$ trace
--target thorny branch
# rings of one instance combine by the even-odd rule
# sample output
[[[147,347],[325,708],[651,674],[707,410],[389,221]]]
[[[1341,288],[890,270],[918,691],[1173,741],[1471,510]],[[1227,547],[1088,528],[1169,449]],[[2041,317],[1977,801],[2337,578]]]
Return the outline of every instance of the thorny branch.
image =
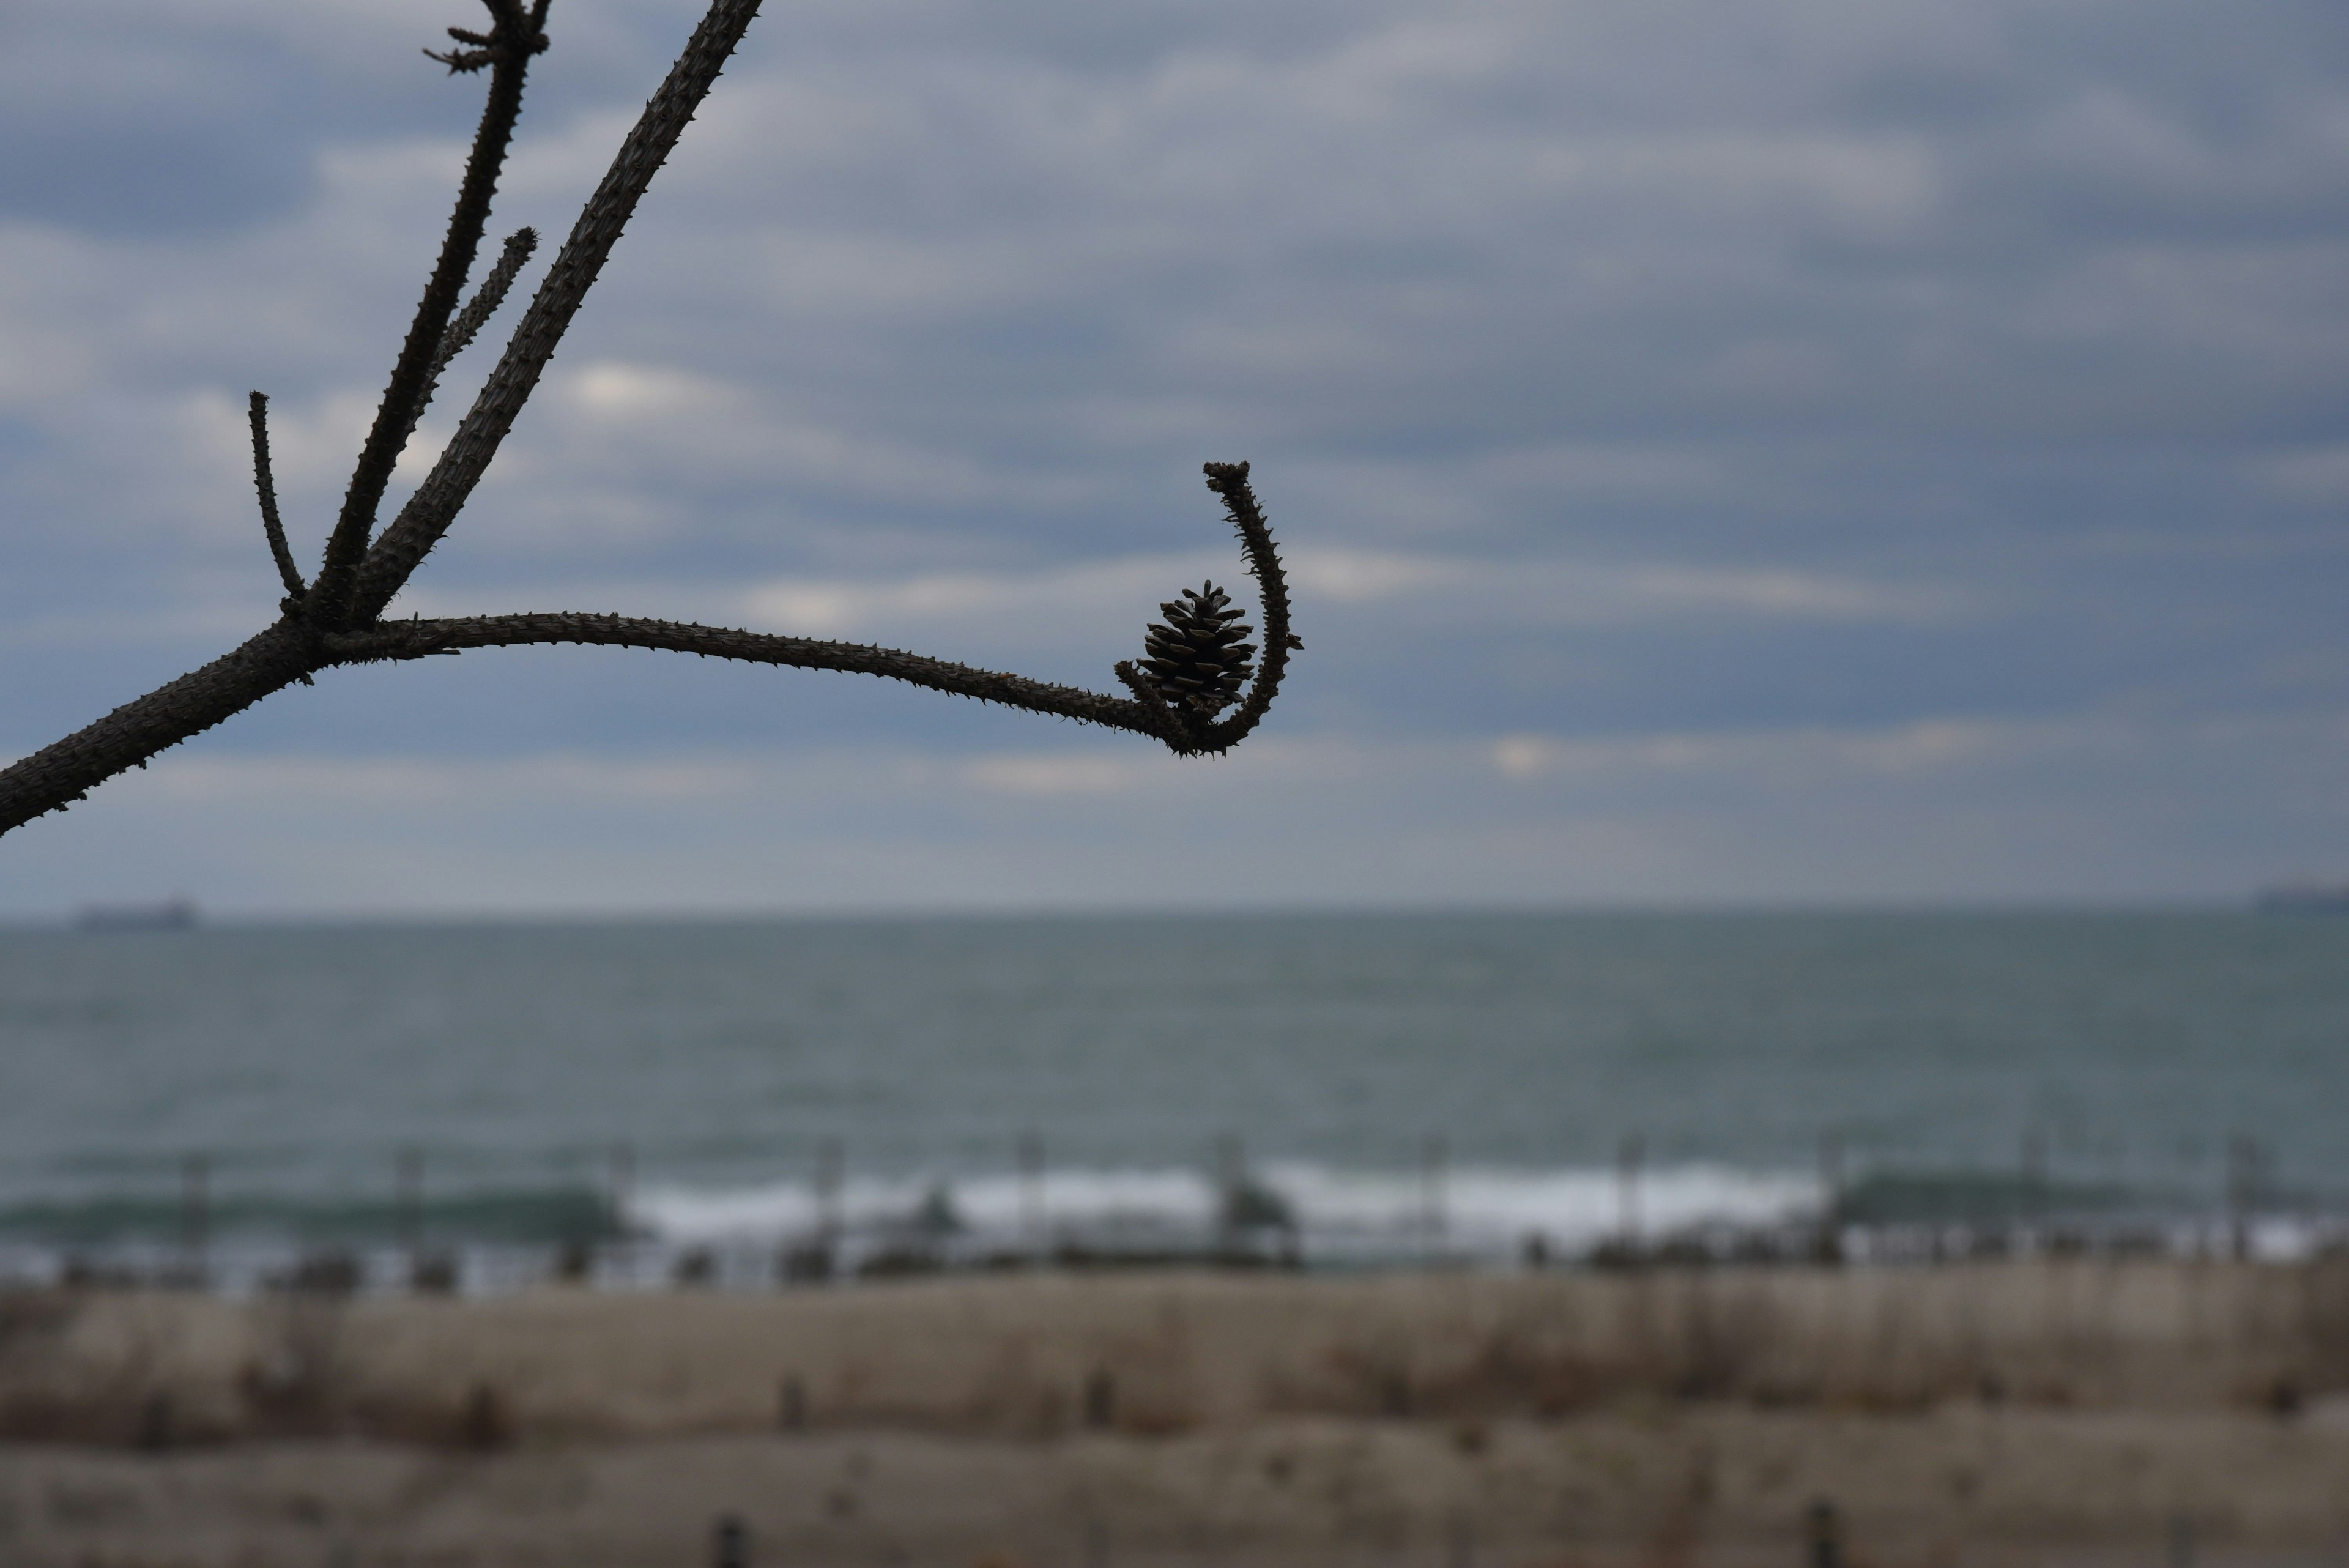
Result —
[[[643,194],[758,11],[760,0],[716,0],[624,142],[595,192],[591,195],[472,407],[430,472],[369,552],[353,605],[356,620],[370,619],[380,612],[454,521],[509,431]]]
[[[280,619],[230,652],[0,772],[0,834],[79,799],[98,784],[293,684],[336,666],[422,658],[487,647],[571,643],[660,649],[795,668],[863,673],[1146,735],[1183,755],[1223,753],[1254,730],[1277,695],[1296,640],[1278,554],[1242,462],[1205,464],[1207,485],[1223,502],[1259,592],[1264,639],[1251,672],[1237,628],[1190,646],[1166,626],[1150,632],[1185,657],[1214,664],[1213,696],[1171,689],[1131,660],[1113,667],[1131,697],[1121,698],[893,649],[614,615],[571,612],[386,621],[381,613],[460,514],[507,435],[638,202],[758,12],[761,0],[714,0],[585,207],[478,395],[421,485],[379,534],[376,517],[393,470],[447,368],[498,310],[537,244],[533,231],[519,230],[463,308],[457,305],[476,257],[520,109],[528,62],[546,48],[547,0],[481,0],[492,21],[488,32],[449,28],[458,49],[425,52],[457,74],[491,71],[486,99],[441,252],[396,362],[312,583],[305,584],[287,543],[271,471],[264,395],[253,392],[249,408],[263,531],[286,593]],[[1249,675],[1247,692],[1228,717],[1216,717]]]
[[[436,352],[412,411],[407,433],[410,438],[438,388],[440,378],[449,366],[471,343],[502,305],[523,267],[537,246],[536,232],[525,226],[506,240],[499,261],[473,296],[450,323]]]
[[[268,398],[256,389],[249,394],[249,414],[257,496],[266,540],[290,600],[299,600],[306,591],[285,535],[276,498],[269,449],[266,416]]]
[[[514,0],[483,0],[496,25],[463,63],[450,62],[452,72],[490,65],[492,78],[440,255],[420,301],[346,494],[345,503],[331,534],[305,618],[321,628],[345,625],[352,581],[368,545],[384,491],[422,407],[435,362],[485,229],[496,185],[519,114],[528,62],[549,43],[533,23],[543,16],[544,1],[526,18]]]

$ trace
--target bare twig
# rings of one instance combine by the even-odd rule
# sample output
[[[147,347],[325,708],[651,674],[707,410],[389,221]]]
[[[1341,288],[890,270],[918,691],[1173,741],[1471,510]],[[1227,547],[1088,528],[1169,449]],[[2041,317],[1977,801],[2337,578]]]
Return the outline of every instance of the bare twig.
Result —
[[[267,396],[256,389],[249,394],[249,421],[253,445],[255,483],[265,536],[289,600],[299,600],[307,590],[292,556],[282,524],[274,483],[266,423]]]
[[[1303,648],[1292,632],[1287,585],[1275,542],[1248,481],[1249,463],[1210,462],[1203,465],[1208,486],[1225,501],[1228,517],[1239,534],[1251,574],[1257,579],[1264,619],[1262,652],[1247,696],[1231,718],[1202,728],[1199,750],[1216,753],[1226,750],[1252,732],[1268,710],[1284,679],[1289,652]]]
[[[523,227],[505,240],[500,258],[475,294],[450,323],[432,362],[431,376],[435,380],[471,343],[503,302],[522,267],[534,252],[539,240],[534,228]]]
[[[525,226],[506,240],[500,258],[473,296],[450,323],[417,400],[405,438],[411,437],[438,389],[440,378],[502,304],[521,269],[536,248],[536,232]]]
[[[323,639],[324,650],[336,664],[417,659],[473,649],[543,644],[580,644],[668,650],[776,666],[869,674],[967,697],[1155,736],[1151,719],[1137,703],[1085,691],[884,648],[608,614],[552,612],[459,618],[393,620]]]
[[[474,47],[461,50],[438,51],[428,48],[423,51],[426,57],[447,66],[451,75],[471,73],[496,59],[492,36],[452,26],[446,31],[454,41]]]
[[[382,495],[418,417],[433,363],[474,260],[520,109],[528,62],[548,46],[546,38],[510,0],[485,0],[497,26],[483,39],[481,62],[492,65],[492,82],[440,254],[419,306],[332,531],[307,613],[323,628],[347,624],[351,584],[370,539]]]
[[[714,0],[693,36],[631,130],[596,191],[592,194],[472,407],[431,471],[368,552],[351,606],[355,622],[378,616],[450,527],[502,444],[641,198],[759,10],[760,0]]]

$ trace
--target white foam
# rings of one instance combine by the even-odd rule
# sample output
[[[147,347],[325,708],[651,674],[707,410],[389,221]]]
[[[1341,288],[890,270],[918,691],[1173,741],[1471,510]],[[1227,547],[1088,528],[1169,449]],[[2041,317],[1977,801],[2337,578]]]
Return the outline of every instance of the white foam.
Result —
[[[1031,1184],[1011,1176],[859,1178],[843,1184],[835,1217],[852,1229],[907,1224],[936,1194],[944,1193],[961,1223],[975,1232],[1014,1231],[1030,1220],[1050,1224],[1153,1223],[1194,1226],[1211,1221],[1216,1204],[1212,1185],[1195,1172],[1181,1170],[1056,1171]],[[629,1223],[663,1240],[691,1243],[778,1240],[812,1231],[824,1217],[813,1185],[800,1181],[730,1190],[648,1186],[627,1209]]]
[[[1806,1177],[1740,1170],[1710,1163],[1661,1168],[1640,1173],[1627,1205],[1624,1185],[1613,1169],[1526,1170],[1472,1166],[1450,1170],[1433,1182],[1421,1176],[1339,1171],[1307,1164],[1284,1162],[1267,1167],[1263,1180],[1292,1202],[1310,1228],[1377,1232],[1437,1230],[1464,1241],[1513,1245],[1536,1233],[1568,1248],[1590,1244],[1630,1227],[1650,1237],[1715,1226],[1751,1227],[1790,1220],[1816,1210],[1821,1197],[1816,1180]]]
[[[1524,1169],[1475,1166],[1453,1168],[1433,1182],[1422,1174],[1351,1170],[1305,1161],[1275,1161],[1250,1173],[1250,1182],[1284,1200],[1305,1240],[1348,1250],[1440,1239],[1471,1251],[1510,1251],[1536,1234],[1563,1250],[1585,1248],[1624,1229],[1628,1195],[1612,1168]],[[864,1177],[844,1184],[834,1216],[848,1231],[885,1231],[914,1225],[924,1206],[943,1192],[967,1241],[980,1246],[1120,1232],[1206,1233],[1214,1228],[1220,1205],[1216,1184],[1195,1169],[1071,1169],[1055,1170],[1032,1182],[1014,1175]],[[1628,1206],[1640,1233],[1650,1238],[1710,1228],[1747,1228],[1793,1221],[1817,1210],[1821,1190],[1811,1177],[1692,1163],[1643,1171]],[[658,1240],[679,1245],[776,1243],[812,1232],[823,1220],[815,1189],[804,1181],[741,1189],[648,1186],[629,1208],[630,1224]]]

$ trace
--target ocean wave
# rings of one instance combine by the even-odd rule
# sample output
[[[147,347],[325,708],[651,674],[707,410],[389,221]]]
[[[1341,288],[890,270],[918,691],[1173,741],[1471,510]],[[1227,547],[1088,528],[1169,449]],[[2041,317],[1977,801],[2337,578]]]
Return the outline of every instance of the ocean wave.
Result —
[[[57,1251],[184,1248],[196,1230],[213,1251],[259,1243],[279,1248],[455,1246],[555,1248],[632,1238],[663,1250],[786,1248],[822,1237],[861,1255],[905,1244],[971,1257],[1045,1248],[1183,1254],[1247,1234],[1276,1233],[1309,1259],[1328,1262],[1402,1260],[1437,1251],[1457,1257],[1514,1257],[1537,1240],[1547,1253],[1573,1257],[1607,1243],[1788,1231],[1826,1221],[1867,1230],[2011,1231],[2073,1225],[2156,1230],[2231,1223],[2220,1205],[2190,1192],[1965,1170],[1861,1172],[1832,1195],[1815,1174],[1702,1162],[1649,1165],[1630,1180],[1617,1167],[1516,1168],[1470,1163],[1419,1170],[1349,1168],[1303,1159],[1274,1159],[1219,1177],[1194,1168],[1062,1168],[1026,1177],[1010,1171],[861,1173],[827,1190],[808,1179],[739,1183],[650,1180],[623,1197],[591,1184],[432,1189],[418,1203],[385,1194],[216,1193],[194,1227],[189,1209],[167,1194],[22,1198],[0,1205],[0,1243]],[[2272,1221],[2315,1209],[2273,1193],[2259,1209]]]
[[[243,1193],[211,1198],[201,1210],[201,1227],[207,1244],[263,1241],[305,1244],[364,1245],[413,1240],[447,1243],[558,1244],[600,1240],[618,1233],[617,1217],[607,1195],[582,1185],[435,1193],[412,1203],[388,1198]],[[68,1199],[26,1199],[0,1205],[0,1241],[67,1248],[184,1241],[191,1237],[194,1217],[185,1200],[163,1196],[104,1194]]]
[[[1704,1164],[1661,1167],[1641,1173],[1630,1190],[1612,1168],[1519,1169],[1468,1165],[1432,1174],[1356,1170],[1283,1159],[1248,1171],[1237,1184],[1186,1169],[1063,1169],[1028,1179],[1015,1175],[868,1177],[849,1180],[829,1199],[803,1180],[742,1188],[649,1186],[630,1203],[625,1216],[633,1231],[680,1245],[779,1242],[831,1226],[851,1231],[927,1228],[1000,1244],[1211,1231],[1236,1220],[1265,1228],[1279,1217],[1305,1237],[1331,1244],[1415,1241],[1435,1235],[1470,1250],[1513,1249],[1533,1235],[1566,1250],[1586,1247],[1630,1227],[1649,1234],[1787,1224],[1819,1212],[1822,1194],[1815,1178]]]

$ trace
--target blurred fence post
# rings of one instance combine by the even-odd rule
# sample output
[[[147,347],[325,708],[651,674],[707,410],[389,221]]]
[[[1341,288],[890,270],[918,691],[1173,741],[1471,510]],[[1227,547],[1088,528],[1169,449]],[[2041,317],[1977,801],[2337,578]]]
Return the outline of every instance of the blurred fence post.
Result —
[[[1844,1558],[1841,1525],[1836,1503],[1822,1497],[1812,1503],[1806,1516],[1806,1550],[1808,1568],[1842,1568]]]
[[[1847,1190],[1845,1171],[1845,1152],[1842,1137],[1831,1129],[1822,1134],[1819,1142],[1819,1179],[1821,1193],[1819,1231],[1813,1251],[1815,1262],[1834,1263],[1842,1260]]]
[[[1018,1221],[1020,1245],[1036,1260],[1040,1260],[1049,1250],[1049,1235],[1044,1206],[1045,1150],[1041,1137],[1031,1131],[1019,1136],[1016,1152],[1019,1180]]]
[[[628,1234],[636,1179],[636,1158],[633,1145],[625,1140],[616,1143],[611,1153],[607,1201],[610,1225],[615,1233],[623,1236]]]
[[[2044,1216],[2049,1198],[2048,1152],[2045,1134],[2035,1125],[2025,1128],[2021,1141],[2021,1209],[2023,1220],[2034,1226]]]
[[[1215,1222],[1214,1243],[1217,1252],[1226,1259],[1237,1251],[1240,1238],[1240,1212],[1247,1179],[1246,1149],[1237,1134],[1226,1133],[1217,1136],[1215,1149]]]
[[[808,1422],[807,1398],[803,1380],[794,1373],[784,1376],[780,1385],[778,1417],[780,1428],[787,1432],[804,1431]]]
[[[613,1244],[620,1274],[625,1278],[633,1277],[635,1258],[633,1212],[636,1180],[636,1154],[632,1142],[624,1139],[616,1143],[611,1151],[606,1200]]]
[[[750,1568],[750,1552],[748,1526],[738,1514],[727,1513],[719,1516],[712,1529],[710,1558],[712,1568]]]
[[[2251,1253],[2253,1222],[2263,1196],[2261,1189],[2261,1150],[2255,1137],[2239,1131],[2230,1137],[2227,1147],[2227,1196],[2230,1255],[2237,1262],[2248,1261]]]
[[[1420,1222],[1423,1263],[1431,1264],[1440,1262],[1445,1249],[1448,1229],[1448,1144],[1443,1134],[1432,1134],[1423,1138],[1421,1152],[1421,1209]]]
[[[415,1146],[402,1146],[395,1155],[395,1227],[399,1246],[412,1257],[419,1249],[422,1238],[421,1193],[423,1176],[423,1155]]]
[[[1084,1426],[1089,1429],[1106,1430],[1112,1428],[1116,1421],[1116,1386],[1113,1374],[1106,1366],[1096,1366],[1088,1376],[1083,1387],[1081,1403]]]
[[[1624,1139],[1619,1147],[1617,1165],[1618,1209],[1619,1229],[1622,1244],[1628,1255],[1636,1256],[1641,1248],[1643,1230],[1640,1187],[1644,1157],[1644,1137],[1634,1133]]]
[[[814,1184],[817,1215],[817,1244],[828,1258],[839,1245],[844,1227],[843,1196],[844,1178],[844,1148],[840,1139],[827,1137],[819,1142]]]
[[[181,1218],[181,1243],[184,1265],[192,1284],[201,1287],[206,1276],[209,1237],[209,1162],[207,1155],[198,1152],[186,1156],[182,1168]]]

